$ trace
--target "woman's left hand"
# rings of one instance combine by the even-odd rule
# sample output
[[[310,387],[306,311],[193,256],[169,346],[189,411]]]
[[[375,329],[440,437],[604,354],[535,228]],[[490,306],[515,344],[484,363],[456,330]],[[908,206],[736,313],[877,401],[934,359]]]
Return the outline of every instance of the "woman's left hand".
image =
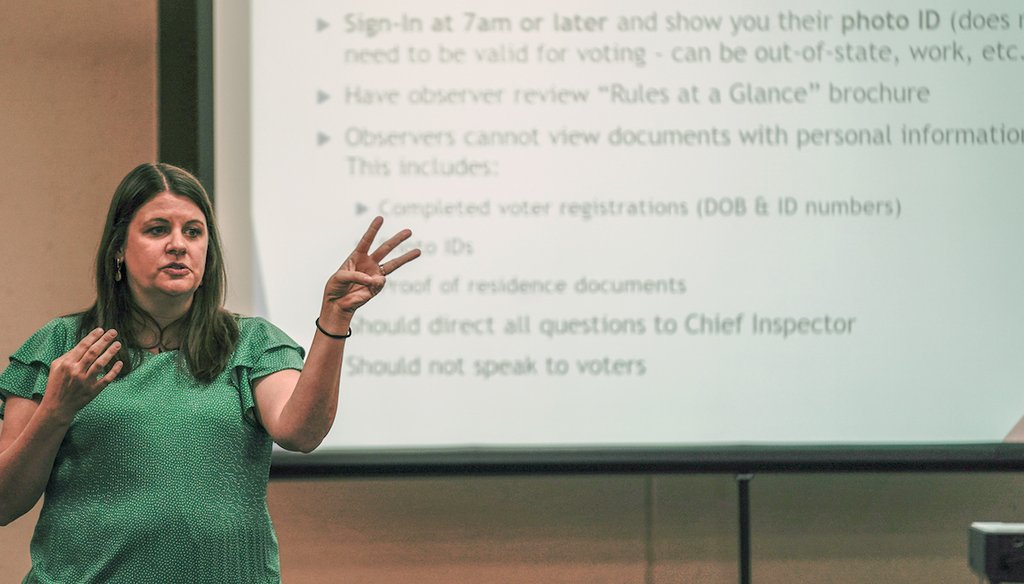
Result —
[[[411,231],[406,229],[399,232],[387,240],[371,253],[370,248],[383,222],[383,217],[375,217],[353,251],[328,281],[325,287],[323,307],[322,313],[328,311],[336,314],[340,312],[349,316],[358,308],[367,302],[382,290],[385,284],[385,277],[420,256],[420,249],[413,249],[396,258],[386,261],[387,256],[398,246],[411,236]]]

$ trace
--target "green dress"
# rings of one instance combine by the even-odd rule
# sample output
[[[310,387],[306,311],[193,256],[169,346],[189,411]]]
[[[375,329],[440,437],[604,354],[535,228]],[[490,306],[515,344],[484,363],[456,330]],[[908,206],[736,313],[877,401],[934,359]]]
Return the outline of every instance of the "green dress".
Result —
[[[251,381],[282,369],[302,369],[303,350],[283,332],[261,318],[239,318],[240,340],[226,368],[211,384],[201,384],[190,375],[176,351],[147,355],[130,374],[112,383],[76,415],[57,453],[31,546],[32,567],[24,583],[119,583],[160,582],[263,583],[280,581],[277,543],[265,501],[273,441],[255,418]],[[64,317],[49,322],[12,355],[10,364],[0,376],[0,393],[29,398],[44,394],[50,363],[78,343],[76,317]]]

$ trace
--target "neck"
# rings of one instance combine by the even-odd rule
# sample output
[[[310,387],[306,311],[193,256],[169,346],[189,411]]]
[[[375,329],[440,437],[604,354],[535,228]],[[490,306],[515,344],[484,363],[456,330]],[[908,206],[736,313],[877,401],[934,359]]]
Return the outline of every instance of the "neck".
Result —
[[[192,297],[189,296],[177,302],[172,302],[150,303],[141,301],[142,299],[136,298],[136,305],[154,320],[158,326],[162,329],[184,317],[190,310],[192,303]],[[175,298],[169,300],[179,300]]]
[[[187,295],[180,297],[172,297],[166,296],[155,299],[138,295],[133,295],[133,300],[142,313],[133,319],[133,326],[138,340],[143,347],[153,352],[159,352],[177,348],[181,345],[180,327],[174,324],[181,321],[187,314],[191,308],[193,301],[193,295]]]
[[[129,287],[133,303],[156,322],[159,328],[163,329],[173,322],[179,320],[189,312],[193,303],[195,292],[178,295],[170,295],[158,292],[149,291],[148,293],[140,290],[130,280]]]

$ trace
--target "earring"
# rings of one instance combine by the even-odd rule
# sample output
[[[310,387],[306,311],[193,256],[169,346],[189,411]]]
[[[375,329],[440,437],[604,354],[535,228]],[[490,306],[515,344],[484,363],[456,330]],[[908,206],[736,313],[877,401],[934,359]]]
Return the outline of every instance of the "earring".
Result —
[[[121,270],[121,266],[124,259],[116,258],[115,261],[115,266],[116,268],[114,278],[115,282],[120,282],[122,278]]]

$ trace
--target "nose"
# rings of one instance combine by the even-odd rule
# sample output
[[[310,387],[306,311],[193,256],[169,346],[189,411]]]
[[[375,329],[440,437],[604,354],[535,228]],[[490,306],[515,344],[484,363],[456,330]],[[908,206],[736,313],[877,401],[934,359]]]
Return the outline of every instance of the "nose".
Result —
[[[181,234],[176,234],[171,237],[167,245],[167,253],[174,256],[179,257],[186,253],[186,248],[184,240]]]

